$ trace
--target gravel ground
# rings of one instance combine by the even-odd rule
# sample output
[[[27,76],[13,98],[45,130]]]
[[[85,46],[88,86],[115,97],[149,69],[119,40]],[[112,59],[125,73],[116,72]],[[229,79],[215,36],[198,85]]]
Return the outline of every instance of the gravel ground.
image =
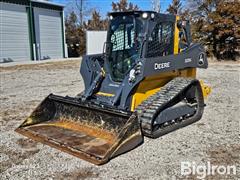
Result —
[[[207,101],[207,106],[202,120],[194,124],[157,139],[153,140],[146,138],[144,144],[136,149],[112,160],[108,164],[101,166],[96,166],[50,147],[30,140],[14,132],[14,130],[33,110],[41,101],[46,96],[50,93],[73,96],[82,91],[84,87],[83,82],[79,74],[79,61],[74,60],[54,63],[47,63],[35,65],[24,65],[9,67],[1,67],[0,78],[1,76],[1,84],[0,133],[0,179],[196,179],[198,175],[181,176],[180,172],[181,161],[195,162],[198,164],[205,164],[209,162],[216,165],[234,165],[238,166],[237,174],[228,176],[210,175],[205,178],[210,179],[240,179],[240,173],[239,168],[240,160],[239,125],[240,82],[239,78],[240,74],[240,65],[235,63],[226,63],[214,64],[213,62],[207,70],[201,70],[197,73],[200,79],[204,79],[206,83],[210,84],[213,90]]]

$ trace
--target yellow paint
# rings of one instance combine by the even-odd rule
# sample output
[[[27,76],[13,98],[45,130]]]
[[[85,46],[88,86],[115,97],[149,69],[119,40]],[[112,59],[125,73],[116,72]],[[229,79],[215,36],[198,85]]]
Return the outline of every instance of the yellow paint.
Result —
[[[105,96],[112,97],[116,95],[113,94],[101,92],[99,92],[95,94],[98,94],[96,95]]]
[[[179,30],[177,26],[177,21],[181,18],[178,16],[176,16],[175,30],[174,35],[174,54],[178,54],[179,52]]]
[[[131,111],[135,111],[134,110],[139,104],[141,104],[141,102],[145,100],[150,96],[155,93],[159,90],[161,89],[159,88],[155,88],[157,89],[154,89],[147,91],[144,93],[136,93],[133,95],[131,107]]]
[[[179,76],[184,77],[189,77],[196,78],[196,68],[187,68],[189,69],[181,70],[179,72]]]
[[[196,68],[187,68],[189,69],[182,70],[178,70],[164,73],[160,73],[160,74],[148,77],[145,78],[138,86],[135,93],[132,98],[131,107],[131,111],[134,111],[135,108],[150,96],[159,91],[161,87],[162,87],[171,80],[175,77],[181,76],[182,77],[190,77],[195,78],[196,76]]]
[[[109,143],[114,143],[116,139],[116,134],[113,133],[105,129],[101,128],[100,128],[95,124],[88,124],[80,122],[77,123],[73,121],[62,119],[59,120],[59,121],[44,123],[40,123],[34,126],[39,126],[47,128],[47,127],[52,126],[58,127],[70,130],[74,132],[79,132],[86,135],[87,136],[91,136],[106,140]]]
[[[101,70],[101,72],[103,77],[105,77],[106,72],[105,71],[102,67]]]
[[[203,94],[205,100],[207,98],[210,93],[211,93],[212,89],[211,87],[205,84],[204,84],[203,80],[200,80],[200,82]]]

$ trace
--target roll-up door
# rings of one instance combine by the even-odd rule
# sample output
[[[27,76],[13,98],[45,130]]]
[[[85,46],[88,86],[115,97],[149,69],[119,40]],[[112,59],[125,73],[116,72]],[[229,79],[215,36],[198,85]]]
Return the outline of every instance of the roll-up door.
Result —
[[[0,62],[22,61],[30,60],[31,56],[29,36],[28,15],[26,10],[26,6],[0,2]]]
[[[36,45],[38,57],[41,59],[50,59],[63,58],[63,45],[62,26],[62,22],[61,15],[59,11],[43,9],[41,8],[34,8],[35,27],[36,39]]]

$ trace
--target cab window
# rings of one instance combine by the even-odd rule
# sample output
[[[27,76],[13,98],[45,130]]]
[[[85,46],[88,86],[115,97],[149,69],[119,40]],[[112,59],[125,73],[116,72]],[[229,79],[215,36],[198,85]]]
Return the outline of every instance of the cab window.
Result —
[[[173,24],[171,23],[160,23],[156,25],[148,39],[147,50],[147,57],[153,57],[164,56],[168,55],[173,54],[173,48],[174,48],[173,44],[174,39],[173,34]]]

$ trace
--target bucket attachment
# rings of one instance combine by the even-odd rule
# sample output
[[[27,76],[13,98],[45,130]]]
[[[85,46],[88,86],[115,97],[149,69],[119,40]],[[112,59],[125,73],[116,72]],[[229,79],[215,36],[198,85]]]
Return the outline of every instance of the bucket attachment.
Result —
[[[114,157],[135,148],[143,142],[143,138],[137,116],[133,113],[129,113],[107,108],[100,108],[99,106],[88,103],[84,103],[75,98],[57,96],[50,94],[23,123],[20,127],[16,129],[17,132],[37,141],[44,143],[68,153],[95,164],[99,165],[107,162]]]

